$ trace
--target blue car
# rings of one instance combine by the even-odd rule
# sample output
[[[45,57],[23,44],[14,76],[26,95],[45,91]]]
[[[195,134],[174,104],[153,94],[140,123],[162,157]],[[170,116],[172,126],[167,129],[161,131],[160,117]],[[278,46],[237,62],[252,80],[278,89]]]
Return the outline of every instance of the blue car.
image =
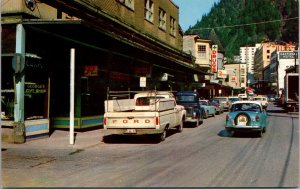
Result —
[[[226,119],[225,129],[230,132],[236,133],[237,132],[256,132],[261,138],[263,135],[266,131],[268,123],[267,120],[267,113],[265,109],[263,107],[260,102],[250,101],[238,101],[233,103],[230,109],[230,112],[227,114]]]
[[[199,101],[201,105],[202,110],[203,108],[203,118],[206,119],[210,116],[214,117],[216,113],[216,107],[210,104],[211,103],[207,100],[199,100]]]
[[[180,91],[176,93],[176,101],[178,105],[181,105],[185,107],[186,111],[186,113],[185,122],[189,122],[193,123],[195,127],[198,127],[202,122],[203,124],[203,114],[200,103],[199,102],[199,95],[197,92],[189,91]]]

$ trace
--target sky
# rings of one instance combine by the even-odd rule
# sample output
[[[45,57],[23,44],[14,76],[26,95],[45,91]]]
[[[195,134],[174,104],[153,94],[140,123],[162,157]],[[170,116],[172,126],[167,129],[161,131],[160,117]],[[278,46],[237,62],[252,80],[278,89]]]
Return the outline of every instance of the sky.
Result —
[[[203,14],[208,13],[209,13],[215,1],[217,3],[220,1],[218,0],[172,0],[179,8],[179,23],[181,27],[184,32],[190,27],[188,26],[192,26],[196,24],[198,19],[200,21]]]

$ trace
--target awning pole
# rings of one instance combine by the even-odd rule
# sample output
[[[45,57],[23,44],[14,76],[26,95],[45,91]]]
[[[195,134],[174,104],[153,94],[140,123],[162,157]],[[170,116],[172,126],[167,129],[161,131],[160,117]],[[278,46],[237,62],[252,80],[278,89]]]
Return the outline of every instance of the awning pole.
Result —
[[[71,49],[70,64],[70,144],[74,145],[74,96],[75,80],[74,82],[75,74],[75,49],[73,48]]]

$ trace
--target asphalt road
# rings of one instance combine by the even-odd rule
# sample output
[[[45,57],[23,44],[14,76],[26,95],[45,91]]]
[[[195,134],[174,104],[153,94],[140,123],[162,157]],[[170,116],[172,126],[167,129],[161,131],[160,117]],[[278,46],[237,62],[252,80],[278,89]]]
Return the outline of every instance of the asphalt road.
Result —
[[[253,134],[241,134],[231,137],[224,129],[225,117],[227,113],[208,118],[203,124],[196,128],[186,126],[182,133],[169,132],[167,139],[161,143],[153,142],[151,137],[124,137],[112,136],[108,137],[109,142],[105,143],[101,141],[104,131],[101,129],[93,132],[99,139],[98,143],[68,149],[52,146],[48,148],[41,143],[39,148],[30,148],[30,142],[23,147],[6,144],[2,144],[2,181],[4,187],[140,187],[154,187],[158,186],[167,187],[252,187],[299,187],[299,124],[298,115],[294,115],[285,113],[271,103],[268,108],[269,114],[269,127],[262,139]]]

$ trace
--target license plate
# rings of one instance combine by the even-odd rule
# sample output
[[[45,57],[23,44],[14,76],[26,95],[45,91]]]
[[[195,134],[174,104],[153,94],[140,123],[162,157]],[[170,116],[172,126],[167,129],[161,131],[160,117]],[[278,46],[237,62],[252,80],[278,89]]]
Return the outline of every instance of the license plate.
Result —
[[[134,129],[127,129],[125,133],[130,134],[136,134],[136,130]]]

